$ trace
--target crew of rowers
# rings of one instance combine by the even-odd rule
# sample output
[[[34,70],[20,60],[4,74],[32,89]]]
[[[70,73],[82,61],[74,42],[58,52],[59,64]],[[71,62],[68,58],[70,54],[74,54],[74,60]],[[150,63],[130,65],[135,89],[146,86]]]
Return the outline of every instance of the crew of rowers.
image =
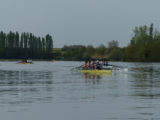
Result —
[[[83,65],[81,65],[81,68],[86,69],[98,69],[99,70],[105,68],[107,65],[108,67],[108,61],[106,60],[101,61],[97,61],[93,60],[94,61],[87,61],[87,59]]]
[[[34,62],[30,59],[28,58],[30,57],[27,57],[21,60],[23,61],[20,62],[25,63],[30,63],[30,64]]]

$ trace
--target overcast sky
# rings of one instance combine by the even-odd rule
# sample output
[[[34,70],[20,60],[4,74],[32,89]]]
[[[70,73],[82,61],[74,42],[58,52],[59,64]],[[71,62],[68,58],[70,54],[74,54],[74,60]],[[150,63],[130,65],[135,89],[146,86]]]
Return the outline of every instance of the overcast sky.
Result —
[[[144,25],[150,25],[151,22],[159,31],[160,23],[160,0],[0,0],[0,30],[7,32],[11,31],[26,32],[31,32],[38,36],[43,36],[49,33],[53,36],[54,42],[54,47],[61,47],[64,45],[73,45],[78,44],[87,45],[91,44],[95,46],[102,44],[108,45],[106,44],[112,40],[118,40],[121,47],[128,45],[133,34],[133,30],[135,26]]]

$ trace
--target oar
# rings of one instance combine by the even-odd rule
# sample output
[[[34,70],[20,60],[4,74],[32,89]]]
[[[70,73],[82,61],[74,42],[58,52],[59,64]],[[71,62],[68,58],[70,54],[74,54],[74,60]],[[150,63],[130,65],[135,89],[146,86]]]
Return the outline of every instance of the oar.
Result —
[[[70,70],[79,70],[83,68],[80,66],[76,67],[75,67]]]
[[[109,64],[107,65],[110,66],[121,68],[125,68],[124,67],[115,65]]]
[[[124,71],[128,71],[128,68],[126,67],[120,66],[109,64],[107,65],[110,65],[116,68],[123,69]]]

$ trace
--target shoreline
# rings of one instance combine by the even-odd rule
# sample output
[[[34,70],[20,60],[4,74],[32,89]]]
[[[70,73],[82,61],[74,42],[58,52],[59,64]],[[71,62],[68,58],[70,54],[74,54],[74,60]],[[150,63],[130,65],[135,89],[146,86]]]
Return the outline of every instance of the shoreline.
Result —
[[[30,60],[37,61],[48,61],[53,62],[58,61],[62,61],[66,62],[64,61],[68,62],[72,61],[75,62],[73,61],[78,62],[83,62],[86,60],[66,60],[60,59],[62,60],[57,59],[59,60],[53,59],[55,61],[44,59],[32,59]],[[160,63],[160,61],[158,62],[149,61],[151,62],[136,61],[108,61],[111,62],[118,62],[131,63]],[[12,62],[16,61],[20,61],[23,59],[0,59],[0,62],[10,61],[10,62],[14,61]]]

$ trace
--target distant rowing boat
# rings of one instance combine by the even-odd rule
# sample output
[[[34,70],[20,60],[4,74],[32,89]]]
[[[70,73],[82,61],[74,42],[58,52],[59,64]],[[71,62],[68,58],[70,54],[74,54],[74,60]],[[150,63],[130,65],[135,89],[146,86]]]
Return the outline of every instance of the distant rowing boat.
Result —
[[[51,62],[55,62],[54,58],[53,60],[52,58]]]
[[[20,64],[33,64],[33,61],[31,60],[24,60],[20,62],[18,63]]]
[[[24,62],[19,62],[19,64],[32,64],[34,63],[30,63],[26,62],[28,63]]]

